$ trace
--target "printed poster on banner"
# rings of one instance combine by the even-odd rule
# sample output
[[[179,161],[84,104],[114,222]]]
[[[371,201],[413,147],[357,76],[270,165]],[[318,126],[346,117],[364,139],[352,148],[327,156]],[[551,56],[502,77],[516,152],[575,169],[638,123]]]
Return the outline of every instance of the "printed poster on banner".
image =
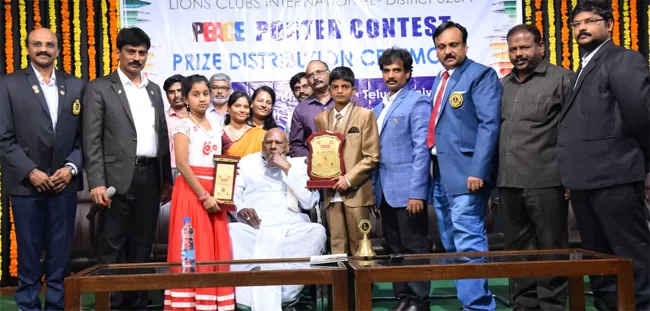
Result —
[[[310,60],[319,59],[327,63],[330,69],[339,66],[347,66],[353,69],[357,80],[358,97],[369,107],[377,105],[388,91],[383,82],[377,61],[383,50],[395,46],[409,50],[414,59],[413,88],[429,96],[435,77],[442,68],[437,59],[431,33],[444,21],[454,20],[468,29],[468,57],[478,62],[494,68],[500,77],[509,73],[512,67],[508,57],[506,34],[509,29],[523,20],[521,1],[511,0],[163,0],[122,0],[122,27],[140,27],[151,36],[152,43],[145,71],[149,79],[161,85],[166,78],[174,74],[200,74],[208,77],[220,71],[230,75],[235,90],[243,90],[251,94],[255,88],[265,84],[272,87],[277,93],[274,115],[280,127],[284,128],[297,102],[287,82],[293,75],[304,70]]]

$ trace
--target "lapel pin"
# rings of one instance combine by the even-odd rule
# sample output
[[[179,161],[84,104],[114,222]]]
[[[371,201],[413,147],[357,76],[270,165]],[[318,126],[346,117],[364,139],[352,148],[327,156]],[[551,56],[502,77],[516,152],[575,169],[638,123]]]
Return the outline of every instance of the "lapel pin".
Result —
[[[122,92],[122,91],[120,88],[118,91],[118,94],[121,94]]]
[[[150,91],[151,95],[154,95],[154,92],[152,91]]]
[[[32,88],[35,94],[39,94],[40,92],[40,91],[37,85],[33,85]]]
[[[395,119],[392,119],[392,123],[395,124],[399,123],[398,122],[397,119],[393,118]]]
[[[65,92],[62,88],[60,91],[60,95],[63,95],[61,96],[65,95]]]

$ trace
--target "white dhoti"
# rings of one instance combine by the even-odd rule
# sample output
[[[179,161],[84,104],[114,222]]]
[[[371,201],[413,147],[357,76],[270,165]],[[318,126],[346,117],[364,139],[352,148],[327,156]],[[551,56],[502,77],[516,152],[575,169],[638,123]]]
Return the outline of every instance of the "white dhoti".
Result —
[[[305,222],[282,225],[277,225],[255,229],[244,223],[229,223],[229,229],[232,243],[233,260],[248,259],[290,258],[315,256],[321,254],[326,238],[325,229],[321,224]],[[254,311],[281,310],[282,304],[294,301],[305,285],[288,285],[286,286],[269,286],[239,287],[235,288],[235,297],[238,304],[249,306]],[[310,263],[277,263],[260,265],[260,270],[279,270],[302,269],[308,267]],[[252,270],[255,265],[232,266],[231,270]]]

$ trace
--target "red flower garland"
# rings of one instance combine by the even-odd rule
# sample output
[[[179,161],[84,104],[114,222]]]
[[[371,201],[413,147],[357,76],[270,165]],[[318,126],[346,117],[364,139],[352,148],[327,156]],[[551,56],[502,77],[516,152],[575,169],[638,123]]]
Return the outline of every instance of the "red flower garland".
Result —
[[[567,1],[561,1],[561,18],[562,24],[561,31],[562,53],[561,52],[562,57],[562,61],[561,63],[564,68],[570,69],[571,63],[570,59],[571,53],[569,46],[570,36],[569,37],[568,14],[568,5]]]
[[[62,41],[63,67],[64,71],[68,73],[72,73],[72,58],[70,30],[71,30],[70,22],[70,18],[69,4],[67,0],[65,1],[61,1],[61,19]]]
[[[94,0],[86,0],[87,14],[86,23],[87,21],[88,51],[88,62],[89,80],[92,80],[96,78],[96,58],[95,39],[94,35],[95,31],[94,18]]]
[[[33,12],[34,16],[33,18],[35,23],[34,28],[37,29],[42,27],[41,22],[40,8],[40,4],[38,0],[34,0],[33,3]]]
[[[612,5],[611,3],[613,19],[614,23],[612,33],[612,39],[615,45],[620,45],[621,34],[620,33],[620,16],[619,5],[618,0],[612,0]]]
[[[544,39],[543,36],[544,35],[543,20],[542,1],[540,0],[535,0],[535,10],[536,8],[535,17],[535,23],[542,36],[542,40]]]
[[[10,73],[14,71],[13,35],[12,32],[12,25],[11,4],[12,0],[5,0],[4,11],[5,9],[5,52],[6,74]]]
[[[117,69],[118,65],[118,59],[113,52],[117,49],[117,41],[118,27],[119,27],[117,19],[117,0],[109,0],[109,29],[111,45],[111,70],[113,71]]]

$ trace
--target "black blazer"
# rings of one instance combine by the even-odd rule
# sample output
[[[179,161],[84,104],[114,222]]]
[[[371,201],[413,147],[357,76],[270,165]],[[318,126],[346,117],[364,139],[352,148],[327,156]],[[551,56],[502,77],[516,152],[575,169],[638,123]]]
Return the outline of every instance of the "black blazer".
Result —
[[[650,81],[647,64],[640,53],[614,45],[610,39],[601,47],[582,71],[568,103],[563,110],[558,132],[559,161],[560,173],[563,184],[570,189],[594,189],[634,182],[644,180],[645,174],[649,171],[650,143]]]
[[[26,68],[0,78],[0,162],[3,166],[5,186],[10,195],[34,195],[39,193],[29,181],[28,174],[36,167],[50,176],[69,162],[74,163],[78,171],[64,191],[75,192],[83,189],[83,160],[81,148],[81,114],[77,108],[83,109],[82,97],[85,85],[85,81],[55,69],[57,92],[59,97],[56,129],[52,129],[52,121],[46,100],[33,67],[30,65]]]
[[[89,82],[84,95],[85,108],[83,112],[83,143],[89,189],[101,186],[109,187],[114,186],[118,194],[125,194],[129,189],[132,179],[134,169],[137,144],[137,135],[129,103],[118,73],[115,71],[107,76],[101,77]],[[163,184],[172,184],[170,153],[168,133],[161,91],[158,85],[149,80],[146,88],[155,111],[155,127],[157,131],[157,138],[159,185],[162,192]]]

